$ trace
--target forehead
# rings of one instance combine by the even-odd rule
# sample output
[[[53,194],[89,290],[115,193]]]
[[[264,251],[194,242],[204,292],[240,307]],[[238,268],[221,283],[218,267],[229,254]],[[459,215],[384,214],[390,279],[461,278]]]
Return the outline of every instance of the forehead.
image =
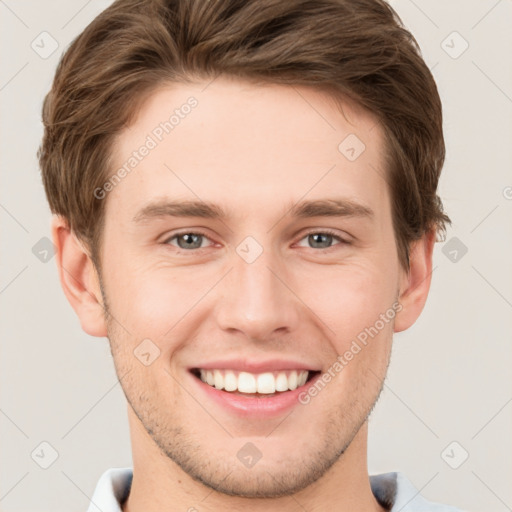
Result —
[[[360,197],[378,208],[387,202],[387,187],[384,179],[383,156],[384,141],[380,125],[371,114],[358,105],[344,101],[341,105],[326,93],[310,87],[275,85],[260,85],[222,77],[213,81],[189,84],[175,83],[160,87],[145,100],[132,124],[119,135],[113,148],[112,175],[124,167],[123,180],[109,193],[107,205],[115,203],[117,212],[131,213],[153,198],[166,196],[180,198],[214,200],[228,204],[241,213],[268,211],[302,198],[313,199],[335,194],[353,198]]]

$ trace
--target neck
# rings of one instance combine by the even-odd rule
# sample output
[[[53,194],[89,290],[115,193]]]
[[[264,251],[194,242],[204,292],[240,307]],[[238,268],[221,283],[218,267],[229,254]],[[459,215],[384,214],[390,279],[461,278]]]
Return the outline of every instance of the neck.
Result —
[[[122,507],[123,512],[184,512],[210,512],[228,510],[235,512],[282,512],[335,510],[341,512],[367,511],[372,512],[387,512],[376,500],[371,490],[367,468],[367,422],[365,422],[347,449],[334,465],[318,480],[306,488],[292,495],[278,498],[247,498],[227,495],[216,491],[193,479],[160,451],[131,409],[128,406],[133,458],[133,478],[129,497]]]

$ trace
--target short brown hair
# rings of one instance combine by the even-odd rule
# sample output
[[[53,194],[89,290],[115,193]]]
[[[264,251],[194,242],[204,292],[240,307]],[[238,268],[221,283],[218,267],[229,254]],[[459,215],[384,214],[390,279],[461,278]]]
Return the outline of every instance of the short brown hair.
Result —
[[[386,179],[392,199],[393,225],[400,264],[409,269],[409,244],[431,230],[445,231],[445,223],[451,223],[436,192],[445,154],[442,126],[442,107],[434,78],[423,60],[416,40],[404,27],[396,12],[383,0],[117,0],[97,17],[72,43],[60,61],[52,87],[45,99],[43,109],[44,137],[38,153],[44,185],[51,210],[65,218],[71,230],[89,246],[95,264],[99,270],[99,249],[106,202],[96,198],[94,190],[101,186],[113,171],[109,165],[113,140],[131,121],[143,98],[163,83],[211,79],[221,74],[264,83],[311,86],[330,91],[334,98],[354,101],[372,113],[382,126],[386,142]]]

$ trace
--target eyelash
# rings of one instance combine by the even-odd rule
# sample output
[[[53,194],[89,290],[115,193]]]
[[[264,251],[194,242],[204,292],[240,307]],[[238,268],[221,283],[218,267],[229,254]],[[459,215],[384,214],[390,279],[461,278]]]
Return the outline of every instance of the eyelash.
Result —
[[[306,233],[298,240],[300,241],[309,236],[315,234],[319,234],[328,235],[339,241],[340,243],[330,247],[321,249],[323,248],[318,249],[309,247],[313,250],[327,252],[333,249],[338,245],[350,245],[350,242],[342,238],[335,232],[329,229],[324,229],[322,230],[314,230]],[[209,237],[204,233],[200,231],[183,231],[174,234],[163,241],[163,245],[171,245],[170,241],[175,239],[183,235],[189,234],[194,235],[198,235],[203,237],[211,241]],[[200,251],[208,248],[186,249],[182,249],[176,246],[173,246],[180,254]]]

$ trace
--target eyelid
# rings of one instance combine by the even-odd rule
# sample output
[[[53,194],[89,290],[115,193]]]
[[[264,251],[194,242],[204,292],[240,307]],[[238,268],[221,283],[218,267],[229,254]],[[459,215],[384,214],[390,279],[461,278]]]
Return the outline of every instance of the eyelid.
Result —
[[[327,248],[321,249],[309,248],[316,252],[327,251],[336,247],[336,245],[350,245],[351,241],[346,239],[335,231],[329,228],[317,228],[315,229],[310,229],[307,231],[302,233],[295,243],[298,243],[308,236],[314,234],[324,234],[329,235],[338,240],[340,242],[333,246]],[[165,238],[162,242],[163,244],[170,245],[170,241],[182,235],[187,234],[199,235],[209,240],[214,246],[215,242],[205,232],[200,229],[186,229],[181,231],[175,232],[171,235]],[[207,247],[203,247],[196,249],[183,249],[173,245],[178,252],[195,252],[200,251],[203,249],[207,249]]]
[[[209,235],[208,235],[203,231],[199,229],[188,229],[172,233],[172,235],[166,237],[162,242],[164,244],[171,245],[170,241],[182,235],[189,234],[200,235],[207,239],[214,244],[214,242]],[[174,246],[178,251],[191,252],[198,251],[207,247],[203,247],[199,249],[190,250],[184,249]]]
[[[329,235],[338,240],[341,243],[336,245],[348,245],[352,242],[345,238],[336,231],[329,228],[318,228],[314,229],[311,229],[301,235],[301,237],[297,240],[300,242],[306,237],[313,234],[324,234]],[[334,248],[336,246],[332,246],[322,250],[326,251],[330,251],[329,250]],[[314,250],[319,251],[323,249],[314,249]]]

